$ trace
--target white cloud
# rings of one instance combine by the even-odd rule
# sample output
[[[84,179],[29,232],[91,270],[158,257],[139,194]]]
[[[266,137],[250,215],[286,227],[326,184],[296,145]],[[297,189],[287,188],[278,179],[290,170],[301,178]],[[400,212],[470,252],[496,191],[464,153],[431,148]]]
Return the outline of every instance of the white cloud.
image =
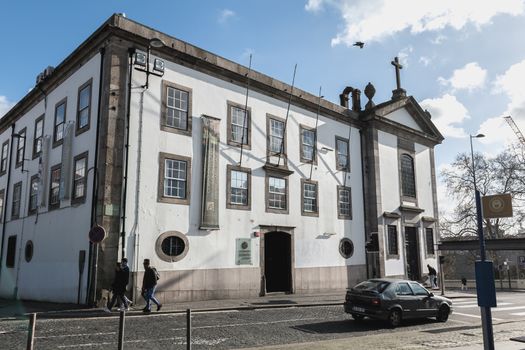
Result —
[[[225,9],[221,11],[218,18],[218,22],[222,24],[226,23],[228,20],[236,15],[234,11],[227,9]]]
[[[468,135],[462,127],[458,126],[462,124],[465,120],[470,119],[468,112],[464,105],[457,100],[455,96],[448,94],[441,96],[443,97],[432,99],[425,99],[420,104],[424,110],[425,108],[431,113],[433,122],[443,135],[445,137],[462,138]]]
[[[473,62],[466,64],[463,68],[455,70],[450,78],[446,79],[442,77],[439,77],[438,80],[441,84],[446,85],[450,85],[454,91],[459,90],[468,90],[469,92],[484,86],[487,76],[487,71],[479,66],[478,62]]]
[[[425,56],[421,56],[419,59],[419,62],[423,64],[426,68],[431,62],[431,59],[430,58]]]
[[[509,144],[519,141],[513,131],[503,118],[503,116],[511,116],[522,133],[525,133],[525,89],[522,84],[525,80],[525,59],[508,68],[506,72],[496,78],[492,92],[505,94],[509,99],[507,106],[502,115],[488,119],[480,125],[480,132],[487,136],[483,140],[484,143],[489,143],[493,145]]]
[[[506,112],[516,118],[525,119],[525,89],[524,85],[525,77],[525,59],[511,66],[504,74],[497,77],[494,86],[493,92],[498,93],[504,93],[509,97],[510,101]]]
[[[435,32],[448,27],[458,30],[463,29],[466,25],[471,24],[478,28],[491,22],[493,17],[500,14],[518,15],[524,13],[525,5],[522,0],[481,1],[477,0],[399,0],[395,1],[379,0],[309,0],[305,7],[308,10],[313,12],[318,11],[325,5],[335,6],[339,11],[345,23],[343,30],[332,39],[332,45],[344,44],[350,46],[356,41],[378,41],[402,31],[407,30],[414,34],[425,32]]]
[[[413,48],[412,46],[408,46],[400,51],[398,54],[398,59],[399,57],[400,62],[405,68],[408,67],[409,61],[409,54],[413,52]]]
[[[14,103],[9,101],[7,98],[8,97],[2,96],[0,94],[0,118],[4,116],[5,113],[9,111],[14,104]]]
[[[320,10],[321,10],[324,1],[326,0],[308,0],[307,5],[306,3],[305,8],[307,11],[316,12]]]
[[[432,44],[439,45],[447,39],[448,38],[444,35],[440,34],[441,35],[438,35],[433,39],[431,41]]]

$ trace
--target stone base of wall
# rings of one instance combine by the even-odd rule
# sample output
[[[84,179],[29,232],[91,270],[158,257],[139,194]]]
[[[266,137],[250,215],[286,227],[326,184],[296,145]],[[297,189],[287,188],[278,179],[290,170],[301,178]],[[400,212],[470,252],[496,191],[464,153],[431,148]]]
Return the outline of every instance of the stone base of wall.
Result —
[[[156,297],[162,303],[204,300],[225,299],[254,298],[259,297],[261,290],[261,274],[259,266],[252,268],[211,269],[201,270],[159,271],[161,277],[157,286]],[[323,267],[305,268],[296,268],[293,273],[294,279],[294,293],[301,294],[307,294],[327,292],[342,291],[366,279],[366,265],[356,266]],[[138,285],[135,289],[135,302],[144,303],[140,295],[140,285],[143,273],[139,272],[137,276]]]

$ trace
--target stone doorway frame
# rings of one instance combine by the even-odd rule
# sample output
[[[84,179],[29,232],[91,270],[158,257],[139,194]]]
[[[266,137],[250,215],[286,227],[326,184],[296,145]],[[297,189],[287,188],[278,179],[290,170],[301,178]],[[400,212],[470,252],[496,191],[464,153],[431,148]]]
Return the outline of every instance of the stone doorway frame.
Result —
[[[259,295],[264,297],[267,293],[266,291],[265,268],[265,234],[272,232],[281,232],[290,235],[290,257],[291,261],[290,268],[291,269],[290,274],[291,278],[290,285],[290,293],[293,294],[295,293],[295,241],[294,232],[295,226],[283,226],[263,225],[259,225],[260,239],[260,250],[259,254],[260,258],[260,277],[261,275],[260,291]]]

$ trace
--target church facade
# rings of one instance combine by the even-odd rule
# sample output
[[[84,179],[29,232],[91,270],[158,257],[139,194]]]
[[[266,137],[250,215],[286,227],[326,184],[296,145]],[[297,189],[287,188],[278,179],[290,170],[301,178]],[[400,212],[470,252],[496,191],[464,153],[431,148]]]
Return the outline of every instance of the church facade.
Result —
[[[426,264],[437,266],[436,248],[438,233],[434,148],[443,138],[425,111],[398,85],[390,101],[374,105],[372,84],[363,91],[370,101],[362,108],[359,89],[346,88],[338,105],[118,15],[113,15],[55,69],[47,69],[38,77],[36,86],[0,120],[0,186],[2,237],[0,276],[0,297],[93,304],[111,284],[115,261],[127,256],[132,274],[131,291],[138,297],[143,273],[142,260],[148,258],[162,275],[156,292],[161,301],[173,301],[257,296],[275,292],[308,293],[344,289],[371,276],[422,278]]]

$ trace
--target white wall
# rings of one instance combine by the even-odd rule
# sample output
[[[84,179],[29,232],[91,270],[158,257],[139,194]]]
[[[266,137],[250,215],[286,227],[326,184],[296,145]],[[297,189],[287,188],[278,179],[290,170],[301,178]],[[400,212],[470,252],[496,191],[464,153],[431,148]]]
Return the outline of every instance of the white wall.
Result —
[[[98,100],[100,56],[97,54],[76,71],[54,90],[47,92],[47,109],[43,100],[16,121],[15,133],[26,127],[26,159],[31,159],[24,162],[24,169],[28,171],[22,173],[21,168],[15,168],[15,159],[13,157],[8,201],[4,207],[4,213],[7,217],[0,288],[0,297],[12,297],[16,285],[18,285],[18,297],[22,299],[45,300],[68,302],[77,302],[78,274],[78,256],[80,250],[86,250],[86,261],[83,276],[81,302],[85,297],[87,278],[87,260],[89,248],[88,234],[90,227],[93,171],[88,172],[85,203],[72,205],[69,200],[62,200],[60,208],[48,212],[46,207],[39,208],[39,214],[28,216],[29,186],[31,176],[37,174],[39,158],[32,159],[33,143],[35,120],[45,112],[44,134],[53,137],[55,110],[55,104],[67,96],[66,122],[76,120],[78,88],[92,77],[90,127],[88,131],[73,137],[72,158],[88,150],[88,169],[93,167],[94,161]],[[20,219],[10,221],[13,192],[13,184],[23,181],[22,191]],[[15,268],[5,268],[5,260],[7,253],[7,238],[12,235],[17,235],[17,246]],[[49,169],[62,161],[62,145],[55,148],[51,146]],[[25,262],[24,251],[27,240],[33,240],[34,252],[31,262]],[[0,135],[0,142],[9,139],[11,131],[10,127]],[[0,189],[6,189],[7,174],[0,177]],[[16,157],[14,150],[10,150],[11,156]],[[73,173],[61,175],[72,177]],[[16,140],[13,148],[16,150]]]
[[[378,143],[380,178],[381,182],[380,190],[381,196],[381,206],[378,210],[378,216],[382,216],[383,212],[399,212],[400,201],[399,156],[397,146],[397,136],[383,131],[378,131]],[[420,214],[419,219],[424,216],[434,217],[432,181],[430,149],[426,146],[415,143],[415,157],[414,161],[415,171],[417,202],[417,207],[425,210]],[[405,275],[404,229],[401,220],[386,219],[381,217],[379,219],[382,224],[383,248],[386,257],[388,249],[387,242],[387,225],[398,225],[398,241],[399,259],[385,259],[385,276]],[[427,264],[436,265],[436,258],[426,258],[425,251],[425,227],[433,227],[435,233],[435,227],[431,224],[420,221],[418,225],[419,245],[421,273],[425,273]],[[413,118],[402,108],[385,117],[403,123],[407,123],[409,127],[414,127]]]
[[[131,186],[138,183],[139,189],[129,187],[128,204],[129,211],[127,226],[133,228],[130,232],[132,242],[134,233],[139,234],[140,248],[136,256],[135,267],[141,267],[142,258],[150,258],[155,266],[161,270],[228,268],[238,267],[235,263],[235,238],[252,238],[252,256],[253,266],[259,266],[259,239],[253,236],[259,225],[294,226],[295,254],[295,267],[338,266],[364,264],[364,233],[360,146],[359,131],[321,115],[318,128],[318,148],[325,146],[334,151],[319,152],[318,165],[313,168],[312,179],[319,181],[319,218],[301,216],[301,198],[300,179],[309,177],[310,165],[299,163],[299,124],[315,127],[315,114],[292,105],[286,130],[287,140],[288,167],[295,172],[289,178],[289,214],[274,214],[265,212],[265,171],[261,168],[266,160],[266,113],[285,118],[287,106],[285,102],[251,91],[248,104],[251,109],[252,123],[251,150],[243,150],[243,166],[252,169],[251,211],[226,209],[226,165],[239,162],[239,148],[227,145],[227,100],[244,105],[245,87],[238,86],[170,62],[166,62],[166,72],[163,79],[192,89],[193,137],[160,131],[161,81],[158,77],[150,77],[150,88],[144,95],[141,170],[137,181],[137,160],[139,136],[140,92],[134,89],[132,100],[129,182]],[[199,230],[201,199],[201,123],[200,116],[204,114],[220,119],[220,146],[219,177],[220,230],[210,232]],[[157,202],[158,153],[163,152],[192,157],[191,206]],[[352,187],[353,220],[337,220],[337,184],[344,184],[344,173],[335,169],[335,134],[347,139],[350,134],[351,162],[351,172],[348,176],[347,185]],[[160,260],[155,254],[155,241],[164,231],[179,231],[187,235],[190,247],[187,256],[179,262],[169,263]],[[356,248],[352,258],[345,261],[338,252],[339,239],[350,236]],[[144,74],[134,70],[134,87],[144,83]],[[130,213],[136,206],[137,195],[141,198],[137,216]],[[319,237],[325,232],[334,232],[338,234],[327,239]]]

